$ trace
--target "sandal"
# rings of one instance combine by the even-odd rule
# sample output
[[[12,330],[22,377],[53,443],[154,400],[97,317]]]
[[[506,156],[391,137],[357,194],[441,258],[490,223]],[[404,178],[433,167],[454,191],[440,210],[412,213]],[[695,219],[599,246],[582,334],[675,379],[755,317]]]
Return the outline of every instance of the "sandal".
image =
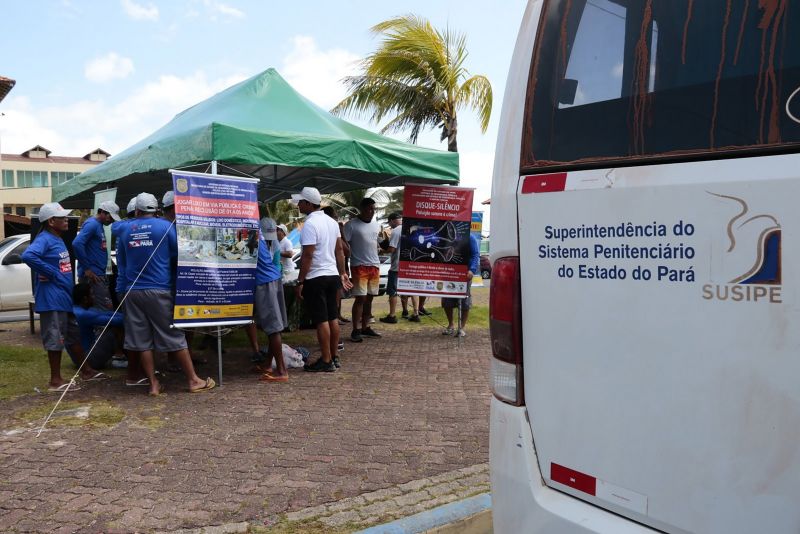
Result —
[[[70,386],[70,382],[66,382],[58,386],[48,386],[48,392],[62,393],[68,390],[77,391],[82,388],[76,383],[72,383]]]
[[[149,378],[145,377],[135,381],[131,380],[125,380],[125,385],[128,386],[132,387],[137,386],[149,386],[150,384]]]
[[[189,389],[189,393],[196,393],[208,391],[216,387],[216,382],[210,377],[206,379],[204,386],[200,387],[201,388]]]
[[[455,334],[455,330],[453,328],[449,327],[447,327],[440,333],[443,335],[448,336],[452,336]]]
[[[269,373],[264,373],[258,380],[261,382],[287,382],[289,378],[288,374],[286,375],[281,375],[277,376]]]
[[[107,380],[111,378],[110,376],[102,372],[97,372],[89,378],[82,379],[82,380],[87,382],[100,381]]]

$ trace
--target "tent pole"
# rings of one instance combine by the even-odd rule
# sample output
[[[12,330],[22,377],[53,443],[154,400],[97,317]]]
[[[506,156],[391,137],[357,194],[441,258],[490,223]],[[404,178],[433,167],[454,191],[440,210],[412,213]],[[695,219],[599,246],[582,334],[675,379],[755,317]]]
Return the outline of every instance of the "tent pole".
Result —
[[[218,170],[217,167],[217,160],[212,160],[211,163],[211,174],[216,175]]]

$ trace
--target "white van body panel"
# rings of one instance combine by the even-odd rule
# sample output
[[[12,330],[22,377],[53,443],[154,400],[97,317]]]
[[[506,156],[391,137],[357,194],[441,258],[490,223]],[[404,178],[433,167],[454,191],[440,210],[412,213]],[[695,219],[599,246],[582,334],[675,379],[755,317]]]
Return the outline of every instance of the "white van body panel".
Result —
[[[764,286],[730,282],[752,267],[761,250],[760,234],[778,221],[783,237],[800,234],[800,216],[795,205],[800,189],[794,155],[619,169],[609,187],[588,187],[609,174],[609,170],[569,173],[565,192],[521,194],[519,200],[526,395],[540,466],[550,486],[668,532],[797,532],[800,528],[800,441],[800,392],[798,388],[800,331],[789,326],[798,320],[797,289],[790,286]],[[630,222],[634,225],[664,225],[664,237],[547,238],[547,228],[616,227]],[[694,249],[693,258],[663,259],[597,258],[594,247],[652,247],[665,244]],[[597,479],[597,496],[552,481],[549,471],[554,463]],[[800,253],[784,241],[780,266],[784,280],[800,279]],[[586,250],[588,258],[542,258],[542,246]],[[625,279],[586,278],[594,267],[625,270]],[[636,268],[650,269],[650,280],[635,279]],[[600,499],[600,481],[616,489]],[[736,198],[746,202],[747,212],[737,219],[743,208]],[[715,297],[718,285],[728,300]],[[734,286],[743,298],[733,301]],[[753,217],[747,227],[737,224]],[[736,241],[732,250],[729,229]],[[690,223],[693,235],[684,234]]]
[[[511,406],[493,398],[491,402],[490,446],[493,526],[495,533],[579,534],[599,533],[636,534],[651,533],[655,531],[552,489],[545,485],[537,462],[525,408]]]

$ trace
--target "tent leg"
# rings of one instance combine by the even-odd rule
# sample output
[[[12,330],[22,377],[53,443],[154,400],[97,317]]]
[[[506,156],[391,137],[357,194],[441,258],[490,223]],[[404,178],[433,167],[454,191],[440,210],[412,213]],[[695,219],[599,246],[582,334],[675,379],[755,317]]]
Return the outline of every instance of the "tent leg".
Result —
[[[222,386],[222,329],[218,325],[216,334],[217,340],[218,364],[218,373],[219,385]]]

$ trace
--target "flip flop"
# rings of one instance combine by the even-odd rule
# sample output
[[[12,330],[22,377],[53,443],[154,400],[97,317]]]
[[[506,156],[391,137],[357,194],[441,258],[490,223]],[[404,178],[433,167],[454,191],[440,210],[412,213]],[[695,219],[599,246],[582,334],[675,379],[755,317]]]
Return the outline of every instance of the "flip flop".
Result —
[[[97,372],[97,373],[90,377],[91,378],[82,379],[82,380],[87,382],[100,381],[107,380],[111,378],[110,376],[102,372]]]
[[[77,391],[81,389],[81,388],[77,383],[73,383],[70,387],[70,382],[66,382],[57,387],[51,386],[48,387],[48,392],[62,393],[68,389],[72,391]]]
[[[189,393],[196,393],[208,391],[216,387],[216,383],[211,377],[207,378],[204,386],[199,388],[189,389]]]
[[[125,385],[130,387],[141,386],[149,386],[150,382],[148,378],[144,377],[145,378],[140,379],[137,381],[131,381],[127,380],[125,381]]]
[[[289,378],[288,375],[276,376],[269,373],[264,373],[259,379],[259,381],[264,382],[287,382]]]

